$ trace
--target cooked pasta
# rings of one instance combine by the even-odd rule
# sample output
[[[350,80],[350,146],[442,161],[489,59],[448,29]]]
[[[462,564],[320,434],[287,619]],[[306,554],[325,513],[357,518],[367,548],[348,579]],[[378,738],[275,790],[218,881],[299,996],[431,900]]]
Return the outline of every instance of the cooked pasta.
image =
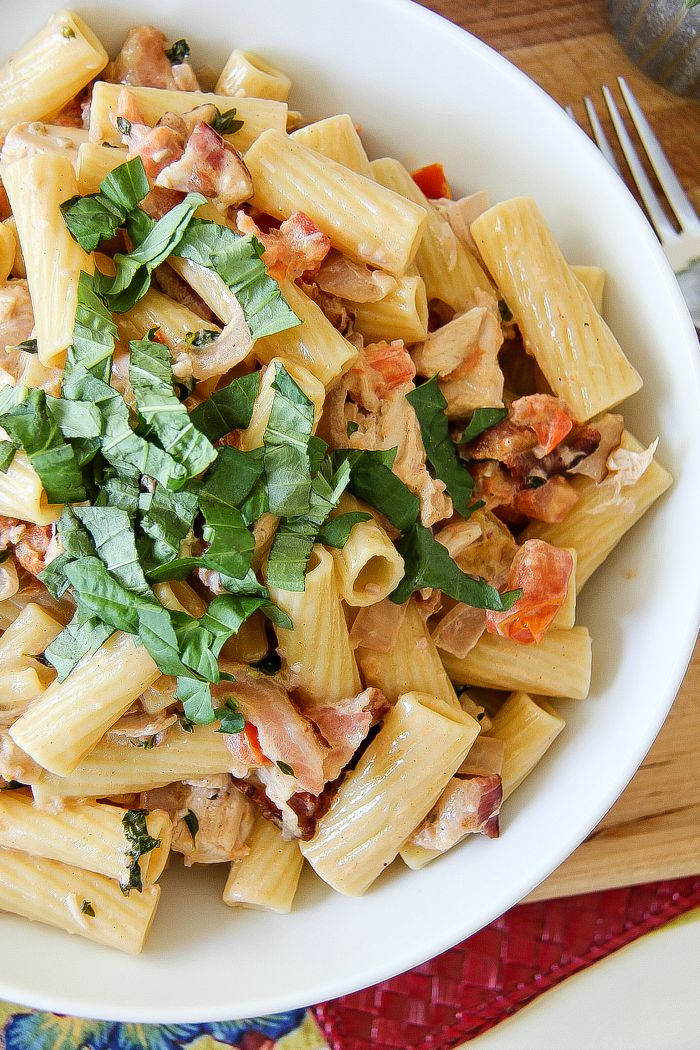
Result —
[[[454,202],[439,163],[410,173],[399,157],[370,160],[351,112],[310,120],[287,109],[292,80],[263,56],[237,47],[201,92],[195,65],[154,26],[136,26],[112,60],[81,17],[62,10],[0,72],[0,171],[9,202],[0,227],[0,664],[0,908],[134,954],[141,950],[159,901],[159,880],[172,848],[192,863],[230,863],[225,904],[283,914],[292,909],[305,858],[327,885],[348,896],[364,893],[398,855],[415,870],[476,834],[498,835],[501,804],[536,766],[564,727],[555,700],[587,697],[594,657],[588,628],[578,622],[577,593],[622,537],[672,482],[669,474],[611,410],[642,382],[602,317],[604,270],[568,264],[534,202],[520,197],[485,208],[484,192]]]

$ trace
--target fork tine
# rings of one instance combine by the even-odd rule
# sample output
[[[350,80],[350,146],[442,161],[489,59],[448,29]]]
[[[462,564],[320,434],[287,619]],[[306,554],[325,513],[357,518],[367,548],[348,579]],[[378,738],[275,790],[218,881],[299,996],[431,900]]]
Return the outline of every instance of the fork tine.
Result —
[[[596,110],[592,101],[588,96],[584,96],[584,103],[593,134],[595,141],[603,155],[621,179],[623,177],[611,146],[599,118]]]
[[[621,147],[652,224],[662,242],[672,240],[678,236],[670,221],[663,210],[652,186],[641,163],[635,148],[625,126],[612,94],[607,86],[602,86],[602,92]]]
[[[638,134],[661,185],[682,229],[687,230],[700,230],[700,221],[668,160],[649,123],[623,76],[618,76],[618,83],[629,112]]]

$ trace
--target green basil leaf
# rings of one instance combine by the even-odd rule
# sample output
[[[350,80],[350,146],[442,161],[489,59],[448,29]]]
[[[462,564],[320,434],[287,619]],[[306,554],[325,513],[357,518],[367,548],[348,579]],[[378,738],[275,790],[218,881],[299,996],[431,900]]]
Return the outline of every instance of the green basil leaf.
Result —
[[[170,456],[183,467],[188,478],[201,474],[216,459],[217,453],[207,437],[196,428],[186,408],[173,391],[173,376],[168,348],[146,337],[142,340],[130,342],[129,377],[139,413],[147,425],[157,437],[162,448],[167,449]]]
[[[87,253],[95,250],[103,240],[111,240],[125,219],[122,212],[108,199],[98,193],[84,196],[76,196],[62,203],[60,209],[66,226],[73,237]]]
[[[418,519],[420,508],[419,500],[393,472],[391,468],[396,454],[396,449],[388,450],[373,450],[341,449],[333,453],[333,461],[336,465],[347,460],[350,466],[350,478],[348,489],[358,497],[378,510],[400,531],[404,532],[411,528]]]
[[[263,438],[264,452],[263,458],[269,507],[272,513],[288,517],[303,514],[308,510],[311,485],[311,473],[308,449],[314,422],[314,405],[282,366],[278,366],[276,375],[272,383],[274,394],[272,406]]]
[[[507,408],[477,408],[474,412],[469,424],[461,436],[459,443],[464,444],[469,443],[486,430],[496,425],[504,420],[508,414]]]
[[[431,379],[406,394],[406,399],[414,410],[419,423],[422,438],[428,460],[432,466],[436,477],[445,483],[447,493],[451,497],[456,511],[464,517],[468,517],[472,511],[471,502],[473,487],[473,481],[469,472],[459,459],[455,445],[449,436],[448,421],[445,412],[447,402],[439,387],[438,374]]]
[[[178,40],[168,49],[164,49],[164,53],[169,60],[171,64],[180,64],[188,60],[190,53],[190,47],[186,39],[183,38]]]
[[[94,654],[113,632],[113,628],[107,625],[97,616],[90,613],[79,603],[76,611],[70,622],[46,649],[44,655],[51,665],[56,669],[59,683],[63,681],[83,658]]]
[[[403,580],[389,596],[392,602],[400,605],[416,591],[426,588],[436,588],[461,602],[475,607],[497,611],[507,611],[522,594],[521,590],[509,591],[501,594],[483,579],[475,579],[463,572],[451,558],[446,548],[436,540],[430,530],[416,523],[406,534],[398,545],[398,550],[404,559],[405,573]]]
[[[129,873],[126,882],[121,884],[122,891],[127,897],[133,888],[140,892],[143,888],[140,861],[143,856],[160,846],[160,840],[154,838],[148,833],[147,824],[148,811],[144,809],[138,810],[129,810],[124,816],[122,822],[126,839],[129,847],[125,852],[129,860],[128,869]]]
[[[137,156],[132,159],[120,165],[105,177],[100,186],[100,193],[105,197],[117,208],[123,216],[122,225],[130,212],[134,210],[147,195],[151,189],[141,157]]]
[[[235,429],[244,429],[249,426],[259,386],[259,372],[253,372],[233,380],[228,386],[214,392],[208,399],[192,410],[190,417],[197,429],[213,442],[218,440]]]
[[[217,132],[222,135],[227,135],[232,134],[239,130],[243,127],[244,121],[240,119],[236,119],[236,109],[234,108],[222,112],[216,107],[216,114],[214,118],[210,123],[211,127]]]
[[[190,224],[172,253],[190,260],[217,272],[237,298],[242,308],[253,339],[280,332],[301,323],[285,301],[278,285],[269,275],[261,257],[264,250],[258,239],[251,236],[240,236],[228,228],[208,221],[194,219]]]
[[[153,491],[141,493],[139,498],[140,528],[151,543],[140,545],[141,561],[144,565],[144,551],[147,550],[146,567],[150,568],[170,562],[179,557],[180,546],[192,528],[198,505],[197,495],[184,489],[174,493],[157,482]]]
[[[76,313],[71,345],[68,349],[66,365],[64,371],[64,396],[66,396],[65,385],[70,376],[75,365],[80,364],[90,373],[104,382],[109,382],[117,328],[106,305],[94,289],[92,277],[82,271],[79,280]]]
[[[77,506],[73,508],[75,515],[88,532],[94,545],[95,554],[99,557],[113,577],[126,589],[137,594],[150,596],[150,591],[138,558],[132,522],[127,512],[116,507],[104,506],[95,506],[81,507]]]
[[[10,466],[19,447],[13,442],[9,440],[0,440],[0,472],[6,473]]]
[[[364,521],[371,520],[372,515],[364,512],[347,512],[331,519],[322,526],[318,534],[318,542],[334,548],[341,549],[345,546],[352,530],[355,525]]]

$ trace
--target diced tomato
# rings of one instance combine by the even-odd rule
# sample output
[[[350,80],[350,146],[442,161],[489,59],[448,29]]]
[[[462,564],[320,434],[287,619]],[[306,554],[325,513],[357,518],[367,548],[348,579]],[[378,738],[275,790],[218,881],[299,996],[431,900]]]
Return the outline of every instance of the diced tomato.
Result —
[[[548,394],[536,394],[522,397],[512,403],[510,416],[511,420],[518,425],[529,427],[535,432],[545,454],[549,454],[570,432],[574,422],[565,404],[560,400]]]
[[[415,376],[415,367],[411,358],[402,341],[397,340],[391,343],[383,342],[368,344],[362,351],[357,367],[363,367],[371,369],[374,390],[379,398],[385,398],[392,392],[411,382]]]
[[[261,749],[258,731],[254,723],[246,720],[243,732],[250,750],[254,758],[256,765],[262,765],[271,764],[271,760],[265,756]]]
[[[509,611],[501,613],[488,611],[486,617],[488,632],[523,644],[531,644],[540,642],[565,599],[573,567],[573,559],[570,552],[553,546],[539,539],[527,540],[520,548],[513,559],[507,582],[507,589],[522,589],[523,593]]]
[[[446,198],[452,199],[452,192],[441,163],[436,162],[413,171],[411,175],[416,184],[429,199]]]
[[[157,342],[165,346],[169,345],[167,340],[162,331],[160,327],[156,327],[152,332],[150,337],[153,342]]]

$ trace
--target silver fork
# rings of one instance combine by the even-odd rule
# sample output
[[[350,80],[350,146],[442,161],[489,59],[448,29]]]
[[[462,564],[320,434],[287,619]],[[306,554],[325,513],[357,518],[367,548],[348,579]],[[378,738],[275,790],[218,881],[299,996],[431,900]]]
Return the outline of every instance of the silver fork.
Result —
[[[676,276],[696,329],[700,330],[700,219],[691,204],[640,106],[624,78],[620,75],[617,80],[628,111],[644,149],[680,227],[678,232],[668,217],[647,175],[612,94],[607,86],[602,87],[603,96],[621,148],[650,220],[661,242],[662,247]],[[594,138],[601,151],[619,175],[623,178],[609,141],[606,136],[592,100],[586,95],[584,102]],[[575,120],[571,107],[566,107],[567,112]]]

